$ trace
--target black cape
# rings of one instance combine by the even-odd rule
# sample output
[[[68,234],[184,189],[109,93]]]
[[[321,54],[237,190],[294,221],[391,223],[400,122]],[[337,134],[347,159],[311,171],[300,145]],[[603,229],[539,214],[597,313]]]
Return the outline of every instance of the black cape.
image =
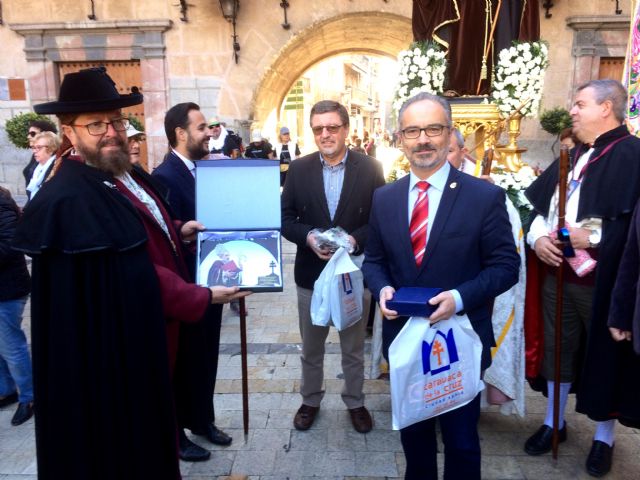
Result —
[[[112,176],[67,158],[53,178],[45,184],[27,208],[15,234],[13,247],[32,256],[32,344],[36,418],[36,442],[39,480],[148,478],[173,480],[180,477],[176,449],[176,431],[167,353],[165,327],[156,272],[145,249],[146,233],[133,206],[114,188]]]
[[[594,294],[582,372],[578,384],[576,410],[587,415],[593,420],[602,421],[616,418],[624,425],[640,427],[640,383],[637,376],[640,371],[640,357],[634,355],[631,342],[614,342],[608,330],[607,322],[611,296],[634,208],[640,196],[640,139],[630,135],[627,128],[623,125],[601,135],[595,141],[591,159],[600,155],[609,144],[624,137],[603,156],[589,166],[583,178],[576,220],[593,217],[602,219],[602,238],[599,247]],[[558,183],[558,159],[524,192],[538,214],[547,216],[551,198]],[[589,147],[578,145],[571,153],[571,164],[577,162],[576,153],[585,152]]]

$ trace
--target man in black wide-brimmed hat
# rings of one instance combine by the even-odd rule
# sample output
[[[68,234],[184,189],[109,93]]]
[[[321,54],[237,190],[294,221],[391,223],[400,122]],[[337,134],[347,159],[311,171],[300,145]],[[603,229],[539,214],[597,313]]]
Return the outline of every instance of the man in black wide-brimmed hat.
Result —
[[[60,89],[59,100],[35,106],[35,112],[58,115],[64,139],[52,175],[25,210],[21,225],[16,230],[14,247],[33,257],[32,332],[38,471],[39,479],[103,479],[148,478],[173,480],[180,477],[170,375],[175,361],[179,322],[199,320],[210,303],[222,303],[242,295],[234,288],[216,287],[211,289],[190,284],[183,260],[183,243],[191,241],[202,226],[196,222],[176,222],[148,174],[130,165],[126,137],[127,120],[122,116],[121,108],[142,103],[142,94],[120,95],[104,68],[93,68],[66,75]]]

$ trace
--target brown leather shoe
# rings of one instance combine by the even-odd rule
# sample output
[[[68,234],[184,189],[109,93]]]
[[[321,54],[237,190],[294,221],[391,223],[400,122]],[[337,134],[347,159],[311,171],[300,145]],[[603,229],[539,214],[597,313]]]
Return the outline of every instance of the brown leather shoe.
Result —
[[[355,430],[360,433],[367,433],[372,430],[373,422],[369,412],[364,406],[352,409],[348,409],[350,414],[352,423]]]
[[[319,407],[314,407],[303,404],[298,410],[294,418],[294,427],[298,430],[308,430],[312,425],[319,410]]]

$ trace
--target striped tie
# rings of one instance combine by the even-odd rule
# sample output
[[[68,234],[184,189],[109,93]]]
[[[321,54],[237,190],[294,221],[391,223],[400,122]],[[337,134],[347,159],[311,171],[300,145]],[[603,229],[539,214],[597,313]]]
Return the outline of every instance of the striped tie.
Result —
[[[425,253],[426,245],[426,236],[428,220],[428,199],[427,190],[429,187],[429,183],[425,181],[418,181],[416,187],[419,191],[418,196],[413,208],[410,225],[410,234],[413,251],[417,266],[420,267]]]

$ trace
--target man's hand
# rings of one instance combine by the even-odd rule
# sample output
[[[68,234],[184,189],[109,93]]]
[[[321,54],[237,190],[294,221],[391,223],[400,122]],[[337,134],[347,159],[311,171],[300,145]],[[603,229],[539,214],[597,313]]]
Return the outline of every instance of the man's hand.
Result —
[[[205,226],[201,223],[195,220],[191,220],[183,224],[180,231],[181,237],[183,242],[188,243],[193,242],[196,238],[198,232],[205,230]]]
[[[627,331],[612,327],[609,327],[610,332],[613,339],[617,342],[626,340],[631,342],[632,338],[632,333],[631,331]]]
[[[547,236],[542,236],[534,243],[534,251],[540,260],[550,266],[559,267],[562,261],[562,252],[551,238]]]
[[[386,308],[386,301],[390,300],[394,297],[395,289],[392,287],[388,286],[383,288],[380,292],[380,301],[379,303],[381,312],[386,319],[393,320],[399,317],[397,311],[390,310]]]
[[[430,299],[428,303],[431,305],[438,305],[437,309],[432,314],[428,319],[431,324],[437,323],[439,321],[448,319],[456,313],[456,303],[453,294],[449,291],[445,291]]]
[[[231,302],[233,300],[248,296],[253,292],[247,291],[240,291],[238,286],[232,287],[214,286],[209,288],[211,292],[211,304],[222,304]]]
[[[353,236],[349,235],[348,234],[348,239],[351,245],[351,251],[347,253],[353,254],[357,249],[359,247],[357,246],[357,242]]]
[[[312,251],[321,259],[327,261],[333,256],[334,252],[328,249],[318,248],[316,238],[314,233],[309,233],[307,237],[307,244]]]
[[[574,249],[586,249],[590,247],[589,237],[591,234],[591,230],[583,228],[579,228],[567,226],[569,232],[571,244]]]

